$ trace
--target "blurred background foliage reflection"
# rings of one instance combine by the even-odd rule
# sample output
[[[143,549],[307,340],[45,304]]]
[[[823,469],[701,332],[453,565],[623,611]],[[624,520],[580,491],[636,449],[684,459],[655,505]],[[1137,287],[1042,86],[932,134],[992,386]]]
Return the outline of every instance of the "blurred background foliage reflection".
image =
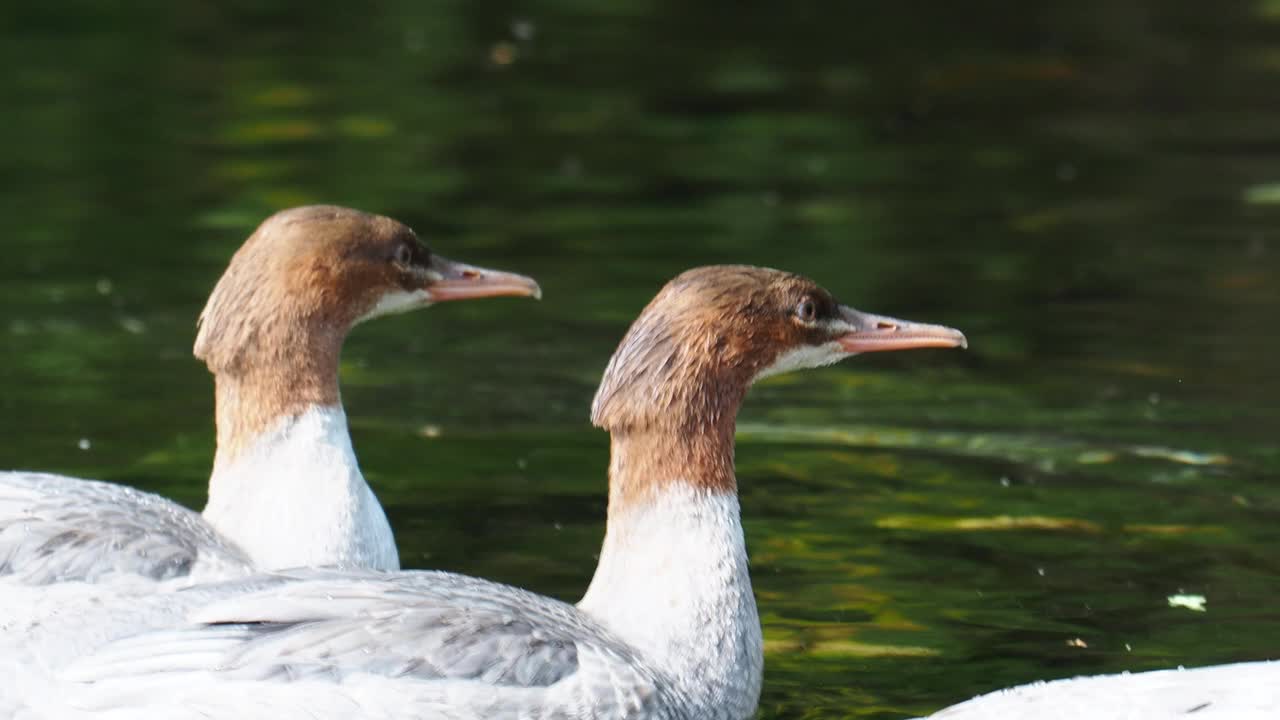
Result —
[[[212,450],[211,381],[189,354],[196,314],[230,254],[261,219],[283,206],[328,201],[391,215],[409,223],[442,254],[538,276],[546,300],[475,302],[377,322],[354,332],[343,359],[344,395],[365,472],[389,511],[406,565],[474,573],[575,600],[587,584],[602,530],[607,439],[585,421],[595,382],[625,326],[666,279],[694,264],[741,261],[805,272],[859,308],[964,328],[973,349],[870,357],[757,386],[741,416],[738,469],[768,652],[763,718],[902,717],[1030,679],[1277,656],[1280,522],[1280,381],[1275,370],[1280,289],[1280,103],[1280,2],[873,3],[869,2],[386,2],[13,3],[0,12],[0,215],[0,467],[45,469],[135,484],[201,506]],[[1169,605],[1174,594],[1204,595],[1204,612]]]

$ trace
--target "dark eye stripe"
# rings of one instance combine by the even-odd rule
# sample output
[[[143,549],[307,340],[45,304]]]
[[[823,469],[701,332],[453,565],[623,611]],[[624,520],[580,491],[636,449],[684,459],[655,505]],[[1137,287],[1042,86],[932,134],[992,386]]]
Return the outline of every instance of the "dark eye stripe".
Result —
[[[810,296],[815,305],[815,317],[818,319],[830,319],[836,315],[836,304],[833,299],[823,293]]]
[[[429,265],[432,257],[432,252],[413,236],[408,236],[400,239],[393,251],[391,260],[401,264],[425,268]]]

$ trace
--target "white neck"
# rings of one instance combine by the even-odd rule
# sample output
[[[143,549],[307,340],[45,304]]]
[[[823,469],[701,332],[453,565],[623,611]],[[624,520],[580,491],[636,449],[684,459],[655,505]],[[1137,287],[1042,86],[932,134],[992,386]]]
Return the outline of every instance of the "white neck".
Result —
[[[400,568],[392,533],[383,510],[359,470],[341,406],[313,406],[300,414],[282,420],[228,460],[220,448],[209,484],[209,501],[202,515],[215,529],[246,552],[259,569],[268,570],[305,566],[339,566],[391,570]]]
[[[763,668],[763,640],[750,578],[737,497],[676,481],[661,487],[644,504],[611,511],[597,569],[588,591],[577,606],[646,654],[658,667],[665,668],[706,717],[750,718],[759,699]]]

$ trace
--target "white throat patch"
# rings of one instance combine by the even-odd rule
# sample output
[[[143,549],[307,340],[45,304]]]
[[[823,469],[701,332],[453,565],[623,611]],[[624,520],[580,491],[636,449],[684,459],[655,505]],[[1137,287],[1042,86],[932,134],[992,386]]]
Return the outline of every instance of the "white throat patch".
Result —
[[[384,294],[372,309],[357,319],[356,324],[375,318],[387,315],[403,313],[415,309],[431,305],[431,295],[426,289],[418,289],[413,291],[393,290]]]
[[[795,370],[820,367],[832,364],[851,355],[840,346],[838,342],[833,341],[819,346],[807,345],[795,348],[783,353],[769,366],[765,368],[756,375],[753,382],[766,378]]]

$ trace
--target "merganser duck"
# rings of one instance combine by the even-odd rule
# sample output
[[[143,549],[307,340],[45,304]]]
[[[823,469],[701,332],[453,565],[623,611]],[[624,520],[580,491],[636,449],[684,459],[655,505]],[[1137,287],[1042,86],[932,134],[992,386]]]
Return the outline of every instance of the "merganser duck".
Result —
[[[1111,675],[1082,677],[1030,684],[993,692],[937,712],[928,720],[1058,720],[1080,719],[1095,720],[1273,720],[1280,717],[1280,661],[1259,661],[1187,669],[1183,668]]]
[[[594,579],[577,606],[501,584],[442,572],[370,573],[307,569],[85,608],[38,621],[10,622],[8,641],[25,647],[0,652],[13,669],[53,668],[54,681],[10,680],[10,703],[35,717],[222,718],[518,718],[746,719],[755,713],[762,682],[763,641],[749,574],[734,471],[734,435],[738,408],[753,381],[785,371],[827,365],[860,352],[967,346],[963,333],[947,327],[914,323],[853,311],[807,278],[775,270],[739,265],[691,269],[668,283],[635,321],[609,363],[592,407],[592,423],[611,432],[607,529]],[[54,629],[59,623],[109,629],[110,638]]]
[[[432,254],[408,227],[389,218],[334,206],[309,206],[282,211],[265,220],[235,254],[201,314],[194,353],[215,375],[217,446],[205,510],[200,515],[161,497],[118,485],[26,471],[0,473],[0,574],[31,584],[135,575],[158,579],[186,576],[205,579],[299,566],[340,566],[395,570],[400,566],[392,532],[383,510],[361,474],[350,441],[338,387],[339,354],[348,331],[364,320],[447,301],[505,295],[540,296],[539,286],[528,277],[466,265]]]

